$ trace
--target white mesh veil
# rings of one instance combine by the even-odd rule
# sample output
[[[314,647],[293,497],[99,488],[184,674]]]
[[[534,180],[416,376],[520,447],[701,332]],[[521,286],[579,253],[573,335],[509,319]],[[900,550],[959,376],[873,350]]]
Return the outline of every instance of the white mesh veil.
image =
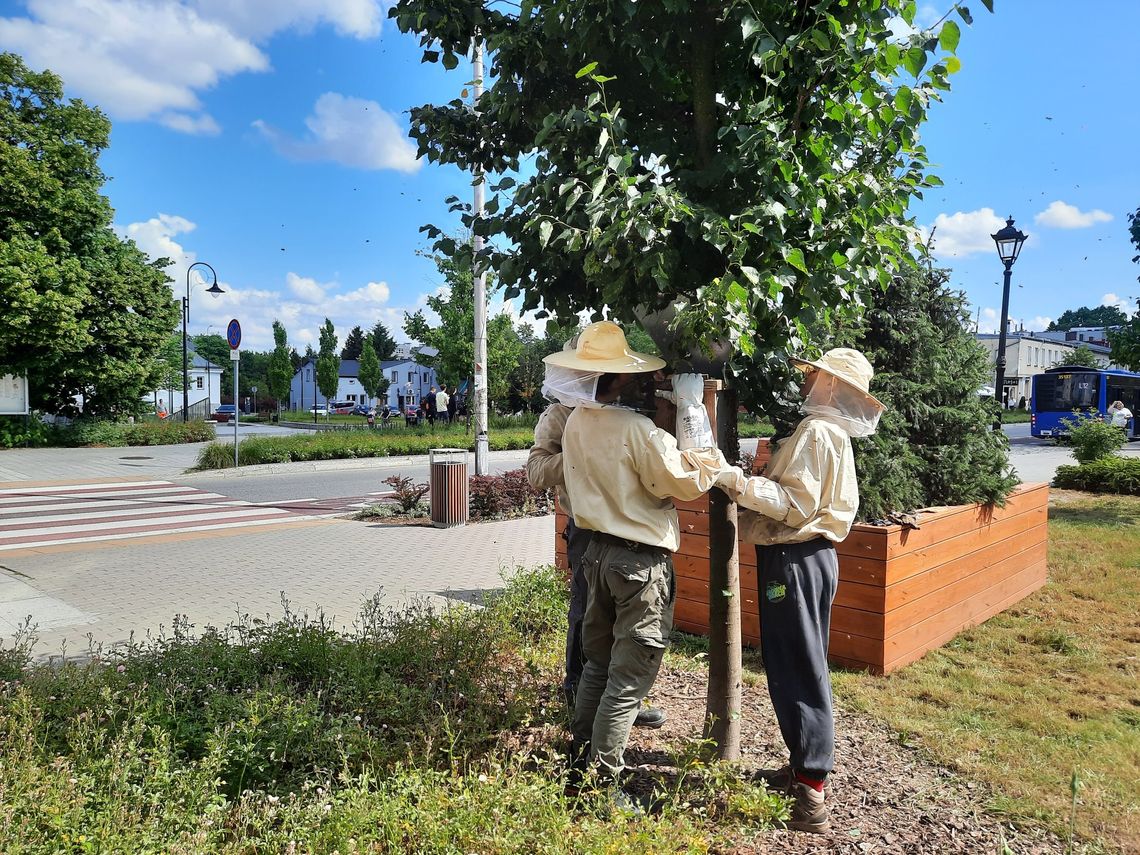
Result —
[[[807,414],[824,417],[840,425],[851,437],[868,437],[875,432],[883,409],[873,400],[827,372],[817,370],[815,379],[801,407],[801,411]]]
[[[603,375],[599,372],[590,372],[547,364],[545,368],[544,382],[541,390],[544,397],[569,407],[584,406],[599,406],[596,401],[597,380]]]

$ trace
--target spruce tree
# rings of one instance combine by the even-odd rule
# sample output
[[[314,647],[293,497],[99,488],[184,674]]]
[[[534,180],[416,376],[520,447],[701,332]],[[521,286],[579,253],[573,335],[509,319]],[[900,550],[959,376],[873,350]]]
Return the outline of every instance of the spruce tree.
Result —
[[[887,407],[875,436],[855,440],[855,456],[861,496],[860,519],[875,521],[894,513],[911,511],[924,507],[980,502],[1002,504],[1019,479],[1009,469],[1007,436],[991,429],[996,416],[994,399],[977,395],[980,388],[993,381],[989,357],[968,330],[969,316],[965,295],[948,287],[949,270],[916,268],[895,277],[886,290],[876,295],[849,343],[863,351],[876,370],[872,391]]]
[[[360,326],[355,326],[349,333],[346,339],[340,355],[342,360],[359,360],[365,343],[365,334]]]

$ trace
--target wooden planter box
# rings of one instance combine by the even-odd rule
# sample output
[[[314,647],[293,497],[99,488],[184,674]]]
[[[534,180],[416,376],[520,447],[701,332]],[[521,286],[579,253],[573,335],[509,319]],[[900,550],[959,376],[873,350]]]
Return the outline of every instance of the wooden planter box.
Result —
[[[840,580],[832,616],[829,656],[837,664],[884,674],[918,659],[926,652],[944,644],[961,632],[1008,608],[1046,583],[1048,485],[1024,483],[1010,496],[1005,507],[967,505],[919,511],[919,527],[855,525],[847,539],[838,545]],[[681,547],[674,557],[677,578],[676,627],[700,635],[708,632],[708,497],[677,504],[682,531]],[[759,644],[755,547],[740,543],[740,572],[743,641],[755,647]],[[558,511],[555,559],[565,570],[564,514]],[[756,454],[758,471],[767,461],[766,440]]]

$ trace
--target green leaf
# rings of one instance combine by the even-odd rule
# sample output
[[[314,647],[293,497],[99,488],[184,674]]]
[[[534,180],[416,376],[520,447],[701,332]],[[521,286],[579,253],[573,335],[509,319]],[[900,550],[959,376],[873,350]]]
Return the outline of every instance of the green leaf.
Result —
[[[609,140],[609,130],[603,127],[599,135],[599,139],[597,151],[600,155],[605,148]]]
[[[742,21],[742,33],[745,40],[751,39],[756,33],[762,29],[761,25],[753,16],[745,15]]]
[[[959,15],[967,25],[973,25],[973,19],[968,7],[959,5],[956,8]]]
[[[960,30],[956,22],[952,20],[947,20],[943,25],[939,37],[939,43],[943,50],[951,53],[955,53],[960,39]]]
[[[458,57],[453,53],[449,52],[444,54],[442,61],[444,68],[448,70],[454,70],[458,65]]]
[[[548,245],[553,231],[553,223],[549,220],[544,220],[540,223],[539,230],[540,245],[544,248]]]
[[[578,70],[575,76],[577,80],[592,73],[598,67],[598,62],[596,61],[590,63]]]
[[[803,251],[799,247],[789,250],[785,255],[785,259],[788,264],[806,274],[808,272]]]
[[[906,52],[903,61],[905,66],[909,72],[917,78],[921,73],[926,64],[927,58],[926,52],[920,48],[916,47],[911,47]]]
[[[945,65],[948,74],[953,74],[958,72],[961,68],[962,63],[955,55],[946,59]]]
[[[751,284],[758,285],[760,281],[760,276],[759,272],[756,268],[749,266],[742,266],[741,271]],[[744,303],[744,299],[742,296],[739,301]]]
[[[439,61],[439,51],[430,50],[432,51],[424,51],[421,62],[435,62]]]
[[[820,50],[825,51],[831,47],[826,33],[817,28],[811,31],[811,37],[813,42]]]
[[[993,0],[982,0],[983,4],[990,13],[994,12],[993,4]]]

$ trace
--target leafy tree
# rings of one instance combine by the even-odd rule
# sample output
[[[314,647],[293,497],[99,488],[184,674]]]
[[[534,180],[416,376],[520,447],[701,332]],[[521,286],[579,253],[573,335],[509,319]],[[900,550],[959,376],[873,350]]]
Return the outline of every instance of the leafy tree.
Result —
[[[1083,327],[1105,328],[1125,324],[1128,316],[1116,306],[1104,305],[1095,307],[1081,307],[1075,310],[1067,310],[1061,314],[1059,318],[1049,324],[1046,331],[1067,331],[1074,328]]]
[[[474,362],[474,300],[472,268],[470,264],[435,255],[434,260],[448,287],[444,295],[433,295],[427,299],[428,307],[441,319],[438,326],[430,326],[422,309],[413,315],[405,314],[404,330],[413,339],[438,351],[435,357],[420,355],[420,361],[436,369],[442,383],[456,385],[471,374]],[[487,319],[488,399],[505,404],[511,391],[510,374],[518,362],[523,347],[510,316],[504,312]]]
[[[33,406],[71,415],[78,411],[73,397],[81,396],[85,414],[110,417],[142,410],[144,396],[158,384],[156,356],[179,321],[179,309],[166,282],[165,260],[151,261],[130,241],[120,239],[111,229],[112,209],[100,191],[105,180],[97,160],[109,141],[110,123],[103,114],[76,99],[64,99],[62,80],[50,72],[32,73],[16,54],[0,53],[0,165],[0,332],[0,373],[28,374]]]
[[[380,363],[374,350],[370,344],[364,347],[360,357],[358,378],[367,395],[372,398],[379,397],[382,393],[380,389],[382,381],[386,392],[388,382],[387,378],[383,377]]]
[[[166,404],[169,412],[173,412],[176,404],[181,409],[181,394],[183,385],[182,362],[182,345],[180,333],[171,333],[162,345],[155,360],[155,389],[159,391],[165,391]]]
[[[359,360],[364,347],[364,332],[360,326],[355,326],[346,337],[345,342],[340,354],[341,359],[350,360]]]
[[[1137,310],[1119,329],[1109,332],[1110,358],[1115,363],[1133,371],[1140,371],[1140,299],[1137,299]],[[1129,216],[1129,228],[1130,238],[1138,254],[1133,257],[1133,263],[1140,263],[1140,208]]]
[[[392,359],[395,355],[397,344],[385,325],[378,321],[369,334],[369,341],[380,362]]]
[[[401,30],[418,32],[426,61],[454,68],[476,38],[484,40],[495,65],[475,110],[462,100],[412,109],[412,134],[427,160],[500,175],[480,221],[466,211],[462,223],[489,239],[476,265],[496,271],[508,299],[523,295],[523,308],[547,311],[564,320],[583,310],[609,310],[621,322],[672,314],[670,333],[655,337],[668,357],[720,345],[745,400],[766,407],[792,384],[786,356],[811,347],[813,332],[827,332],[837,314],[853,313],[874,289],[889,286],[894,271],[913,262],[908,251],[914,232],[906,206],[925,187],[942,183],[924,174],[927,160],[917,129],[957,68],[958,23],[951,19],[901,40],[890,29],[896,16],[913,26],[917,4],[911,0],[755,0],[746,4],[703,0],[527,0],[516,7],[487,0],[400,0],[390,11]],[[710,623],[739,635],[729,561],[734,509],[717,493],[713,496]],[[713,731],[725,758],[738,754],[738,671],[721,673],[719,639],[712,640],[719,653],[709,689]],[[457,241],[428,225],[438,253],[462,260]]]
[[[317,385],[321,394],[328,402],[334,400],[339,386],[339,372],[340,360],[336,354],[337,338],[332,322],[327,317],[319,333],[319,342],[320,348],[316,364],[316,371]]]
[[[287,342],[287,332],[284,326],[280,321],[275,319],[273,323],[273,332],[275,343],[275,347],[270,358],[267,375],[267,391],[277,402],[279,413],[281,408],[281,402],[289,396],[291,384],[295,371],[293,367]]]
[[[1002,502],[1019,480],[1008,472],[1008,438],[992,429],[997,413],[992,399],[978,397],[977,390],[993,377],[988,354],[968,331],[970,318],[966,296],[947,287],[949,270],[911,269],[896,277],[885,291],[875,296],[860,323],[837,336],[839,341],[863,350],[876,370],[871,390],[887,407],[874,436],[855,440],[855,458],[860,488],[860,520],[875,520],[924,507],[977,502]]]
[[[1104,368],[1104,363],[1092,350],[1088,345],[1081,343],[1073,351],[1054,362],[1050,367],[1071,366],[1082,366],[1097,369]]]

